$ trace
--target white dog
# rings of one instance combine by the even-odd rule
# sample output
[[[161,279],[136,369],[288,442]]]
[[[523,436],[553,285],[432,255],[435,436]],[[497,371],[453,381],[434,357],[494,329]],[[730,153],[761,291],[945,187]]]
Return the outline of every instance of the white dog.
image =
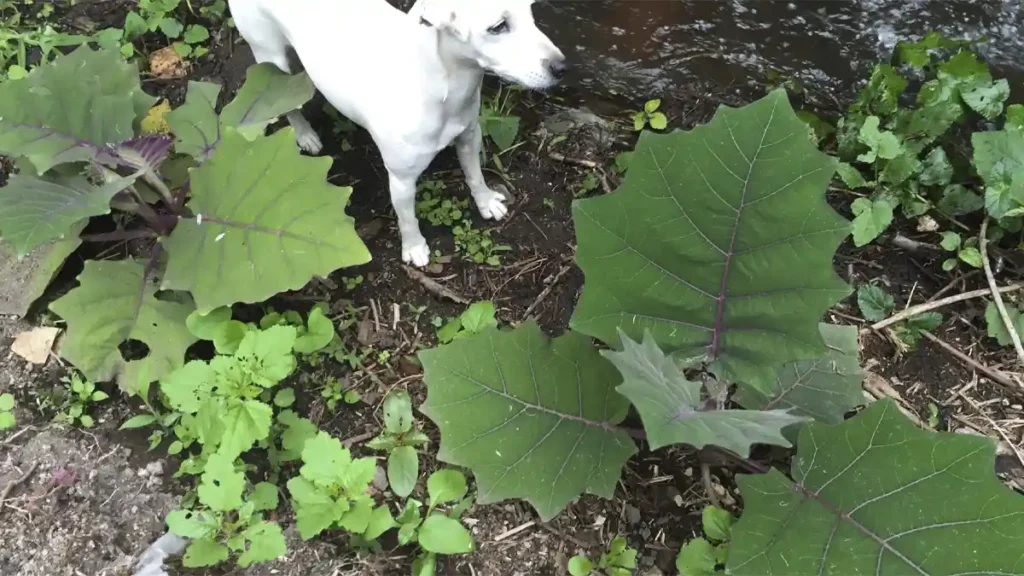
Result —
[[[482,78],[485,70],[535,90],[555,86],[565,70],[565,57],[537,27],[532,16],[532,0],[419,0],[407,15],[382,0],[228,0],[238,30],[251,47],[257,62],[271,62],[286,72],[300,71],[288,59],[292,48],[316,87],[341,114],[368,130],[381,153],[389,175],[390,194],[401,234],[403,260],[418,266],[428,265],[430,252],[415,215],[416,180],[437,154],[455,140],[458,157],[474,200],[483,218],[502,219],[508,212],[503,196],[486,185],[480,163],[482,136],[478,122]],[[320,152],[321,142],[299,110],[287,115],[300,147],[312,153]]]

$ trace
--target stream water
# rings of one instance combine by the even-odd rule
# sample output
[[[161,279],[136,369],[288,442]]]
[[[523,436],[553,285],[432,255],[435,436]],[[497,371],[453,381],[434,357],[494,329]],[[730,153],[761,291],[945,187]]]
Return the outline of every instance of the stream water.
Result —
[[[534,9],[540,23],[567,55],[573,66],[570,82],[597,96],[617,94],[637,99],[664,95],[697,83],[713,83],[743,91],[763,86],[770,73],[801,80],[808,88],[848,97],[877,61],[887,58],[898,39],[916,39],[934,29],[956,38],[990,38],[979,48],[1000,75],[1010,80],[1015,100],[1021,100],[1024,89],[1024,0],[550,0]]]

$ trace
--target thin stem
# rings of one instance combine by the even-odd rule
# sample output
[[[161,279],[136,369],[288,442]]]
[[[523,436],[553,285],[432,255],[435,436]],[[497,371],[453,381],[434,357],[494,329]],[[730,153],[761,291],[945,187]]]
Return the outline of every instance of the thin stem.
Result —
[[[159,236],[155,231],[148,229],[142,229],[138,230],[119,230],[114,232],[84,235],[80,236],[83,241],[94,242],[106,242],[125,241],[142,238],[156,238]]]
[[[147,169],[142,175],[143,180],[154,188],[164,199],[169,205],[174,205],[174,196],[166,185],[159,176]]]
[[[987,252],[987,240],[986,235],[988,224],[988,218],[986,217],[982,224],[979,236],[979,249],[981,253],[983,266],[995,304],[1003,321],[1004,325],[1012,340],[1019,359],[1024,366],[1024,347],[1015,326],[1006,309],[992,271]]]

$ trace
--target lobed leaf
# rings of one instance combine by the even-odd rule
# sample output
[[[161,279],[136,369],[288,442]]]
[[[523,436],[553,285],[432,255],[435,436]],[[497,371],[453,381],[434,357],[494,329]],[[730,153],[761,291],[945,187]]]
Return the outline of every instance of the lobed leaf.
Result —
[[[260,302],[278,293],[303,287],[314,275],[325,277],[338,268],[366,263],[371,256],[356,233],[353,220],[344,211],[352,188],[339,188],[325,182],[331,159],[301,156],[290,128],[252,142],[229,130],[211,159],[192,172],[190,208],[196,217],[181,220],[164,244],[169,257],[163,288],[190,290],[201,313],[238,302]]]
[[[185,351],[196,339],[187,329],[185,319],[193,309],[191,302],[158,299],[153,275],[141,263],[130,259],[119,261],[86,261],[82,273],[77,277],[80,285],[49,305],[50,310],[62,317],[67,323],[67,332],[58,353],[70,362],[90,380],[96,382],[107,381],[117,376],[122,389],[130,392],[139,380],[137,375],[143,367],[151,380],[159,379],[183,365]],[[149,347],[149,353],[144,359],[125,361],[118,347],[129,339],[141,341]]]
[[[59,164],[89,160],[113,161],[111,146],[134,137],[133,124],[143,117],[156,100],[142,91],[136,65],[126,63],[117,51],[102,50],[94,51],[86,43],[77,49],[45,66],[37,66],[21,81],[0,83],[0,154],[27,157],[40,175]]]
[[[101,186],[95,186],[82,176],[36,176],[16,174],[11,177],[7,185],[0,189],[0,233],[5,241],[13,247],[20,258],[47,242],[62,239],[71,231],[75,224],[90,217],[110,213],[110,199],[133,183],[137,175],[117,179]]]
[[[627,434],[614,426],[624,419],[629,404],[613,390],[620,379],[611,363],[601,358],[585,336],[572,332],[550,341],[533,321],[524,323],[511,332],[489,328],[475,336],[459,339],[448,345],[420,352],[429,396],[420,409],[441,429],[440,460],[472,469],[477,482],[480,504],[511,498],[525,498],[546,522],[584,492],[611,498],[623,464],[637,449]]]
[[[651,449],[656,449],[670,444],[683,443],[699,448],[709,445],[721,446],[746,457],[753,443],[773,444],[787,447],[791,445],[781,432],[785,427],[808,420],[781,410],[719,410],[701,411],[701,383],[687,380],[673,359],[665,355],[658,347],[649,332],[645,332],[643,343],[637,343],[620,331],[622,351],[601,351],[602,355],[614,364],[622,375],[623,383],[615,389],[631,401],[641,416]]]
[[[985,204],[988,214],[994,218],[1002,218],[1012,211],[1024,208],[1024,132],[1012,129],[1000,131],[976,132],[972,136],[974,166],[986,185]]]
[[[167,114],[166,119],[176,137],[175,148],[178,153],[188,154],[198,161],[203,161],[211,155],[220,138],[221,132],[216,107],[217,99],[221,89],[217,83],[189,81],[184,104]]]
[[[727,573],[739,575],[802,574],[1009,574],[1020,572],[1020,535],[1024,533],[1024,499],[1002,484],[994,473],[996,444],[989,438],[960,434],[931,432],[918,429],[900,413],[894,401],[885,398],[839,426],[812,423],[802,428],[792,469],[793,482],[775,468],[762,475],[741,475],[737,478],[745,504],[743,515],[732,528]]]
[[[6,289],[0,295],[0,314],[12,314],[24,317],[34,302],[41,297],[50,283],[63,267],[66,259],[81,245],[82,241],[79,235],[88,222],[83,220],[71,226],[62,239],[43,244],[19,259],[6,243],[0,241],[0,276],[7,281]]]
[[[828,351],[819,358],[796,361],[779,368],[775,380],[769,390],[765,391],[739,383],[734,400],[748,410],[762,410],[778,408],[789,408],[793,415],[807,416],[824,423],[837,424],[842,422],[845,414],[863,403],[861,383],[862,379],[858,357],[857,329],[853,326],[840,326],[822,323],[818,326]]]
[[[826,309],[848,295],[850,289],[834,272],[830,259],[849,231],[849,223],[828,206],[823,196],[836,165],[807,139],[805,124],[794,114],[782,89],[738,110],[722,106],[710,123],[685,133],[642,134],[623,184],[614,194],[574,202],[573,212],[579,246],[578,261],[587,278],[570,326],[615,346],[619,326],[634,340],[649,329],[663,351],[691,356],[704,353],[720,379],[769,383],[779,363],[814,357],[825,350],[816,324]]]

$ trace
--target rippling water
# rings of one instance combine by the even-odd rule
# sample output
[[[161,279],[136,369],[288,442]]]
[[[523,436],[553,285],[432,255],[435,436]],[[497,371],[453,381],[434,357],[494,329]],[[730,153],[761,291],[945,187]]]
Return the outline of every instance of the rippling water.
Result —
[[[574,64],[571,82],[598,94],[617,93],[639,98],[664,94],[699,79],[722,86],[749,87],[761,86],[772,71],[801,80],[810,88],[844,94],[866,75],[872,65],[889,54],[898,39],[915,39],[934,29],[956,38],[990,37],[980,49],[1001,75],[1010,78],[1015,100],[1022,100],[1024,89],[1024,0],[815,0],[797,1],[745,0],[551,0],[535,9],[539,21]]]

